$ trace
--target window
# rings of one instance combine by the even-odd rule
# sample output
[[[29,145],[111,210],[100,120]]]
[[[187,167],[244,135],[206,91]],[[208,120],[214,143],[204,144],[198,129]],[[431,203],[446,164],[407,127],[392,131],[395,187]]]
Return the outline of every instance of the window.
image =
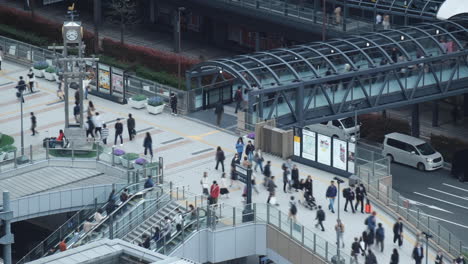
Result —
[[[417,145],[416,147],[422,155],[431,155],[437,152],[432,148],[432,146],[431,145],[427,143],[422,143],[424,144]]]
[[[406,151],[410,153],[413,152],[418,155],[419,155],[414,146],[413,146],[409,144],[404,143],[405,145],[405,147]]]
[[[403,150],[406,150],[405,143],[399,141],[394,139],[388,138],[387,141],[387,145]]]
[[[342,126],[341,125],[341,123],[337,120],[333,120],[332,122],[333,126],[338,127]]]
[[[322,122],[319,124],[326,125],[328,124],[328,121],[323,121],[325,122]]]

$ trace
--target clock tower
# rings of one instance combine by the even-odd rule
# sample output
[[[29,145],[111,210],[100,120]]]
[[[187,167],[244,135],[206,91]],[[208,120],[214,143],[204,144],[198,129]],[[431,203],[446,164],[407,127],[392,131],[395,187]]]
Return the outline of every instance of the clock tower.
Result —
[[[62,33],[64,45],[64,55],[67,56],[68,52],[67,53],[68,48],[78,48],[79,53],[79,57],[81,57],[83,49],[82,45],[83,33],[83,27],[81,26],[81,22],[73,21],[66,21],[68,22],[64,22],[62,29]]]

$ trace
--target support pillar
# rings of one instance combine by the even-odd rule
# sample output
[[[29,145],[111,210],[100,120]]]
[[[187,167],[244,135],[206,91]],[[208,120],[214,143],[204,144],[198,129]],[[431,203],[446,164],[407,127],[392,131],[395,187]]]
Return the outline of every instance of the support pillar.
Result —
[[[174,18],[173,23],[174,42],[174,52],[179,53],[180,51],[180,44],[179,46],[180,40],[180,33],[179,35],[180,27],[180,22],[179,24],[180,17],[180,13],[178,10],[174,10],[175,14],[173,17]]]
[[[436,101],[433,101],[432,108],[432,126],[434,127],[438,127],[439,115],[439,103],[436,99]]]
[[[463,109],[464,107],[463,113],[465,117],[468,117],[468,93],[465,93],[464,96],[464,100]]]
[[[296,90],[296,103],[295,107],[296,115],[297,120],[296,121],[299,127],[303,127],[304,123],[304,85],[300,85]]]
[[[3,237],[0,237],[0,245],[3,245],[3,262],[6,264],[12,264],[12,255],[11,246],[14,242],[14,237],[11,233],[11,221],[13,217],[13,213],[10,207],[10,196],[8,191],[3,191],[3,210],[0,214],[0,220],[3,221]]]
[[[260,32],[255,32],[255,50],[256,52],[260,51]]]
[[[99,51],[99,26],[101,23],[101,17],[102,13],[101,8],[101,0],[94,0],[94,8],[93,6],[94,12],[94,37],[94,51],[96,55]]]
[[[419,104],[414,104],[412,107],[412,116],[411,133],[413,137],[415,137],[419,138],[420,134],[420,130],[419,113]]]

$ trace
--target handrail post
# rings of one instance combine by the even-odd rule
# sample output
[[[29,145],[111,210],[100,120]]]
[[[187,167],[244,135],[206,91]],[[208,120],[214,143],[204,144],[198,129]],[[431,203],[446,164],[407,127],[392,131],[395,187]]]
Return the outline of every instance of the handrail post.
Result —
[[[99,146],[99,141],[96,141],[96,160],[99,161],[100,159],[99,157],[100,153],[99,155],[99,150],[100,144]]]
[[[31,144],[30,147],[30,164],[33,164],[33,149]]]
[[[14,153],[14,168],[17,168],[17,150],[15,150]]]
[[[293,237],[292,233],[293,229],[293,223],[292,219],[289,219],[290,225],[290,235],[292,239]]]
[[[328,241],[326,241],[325,246],[325,258],[328,262]],[[339,247],[339,245],[336,246]]]
[[[199,218],[199,214],[200,208],[199,207],[195,207],[197,208],[197,213],[196,211],[197,215],[196,217],[197,219],[197,224],[196,222],[197,230],[198,231],[200,227],[199,223],[200,225]]]
[[[278,210],[278,216],[279,222],[278,226],[280,231],[281,231],[281,211]]]
[[[449,236],[448,247],[448,252],[450,255],[451,251],[451,232],[448,232]]]
[[[267,203],[267,218],[266,216],[267,224],[271,223],[270,222],[270,205],[271,204]]]
[[[304,245],[305,241],[305,230],[303,224],[301,227],[301,245],[305,246]]]
[[[314,233],[313,236],[313,252],[316,253],[316,233]]]
[[[71,145],[72,158],[72,162],[74,159],[74,143],[72,140]]]
[[[49,142],[51,141],[47,140],[46,141],[46,160],[49,160]]]
[[[114,238],[113,225],[113,218],[114,216],[112,212],[111,215],[109,217],[110,224],[109,225],[109,238],[112,239]]]
[[[420,210],[418,207],[417,212],[417,228],[419,229],[420,215]]]
[[[236,225],[236,210],[235,209],[237,208],[233,207],[233,227],[237,226]]]
[[[114,166],[115,166],[115,157],[114,153],[115,147],[112,147],[112,148],[111,152],[112,150],[111,156],[111,165]]]

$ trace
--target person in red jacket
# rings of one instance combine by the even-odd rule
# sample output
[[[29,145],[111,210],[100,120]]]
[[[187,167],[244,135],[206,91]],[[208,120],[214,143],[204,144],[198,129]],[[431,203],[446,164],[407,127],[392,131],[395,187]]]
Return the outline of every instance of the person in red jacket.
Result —
[[[211,200],[211,204],[217,204],[218,199],[220,195],[220,188],[216,181],[213,181],[213,184],[211,185],[210,192]]]

